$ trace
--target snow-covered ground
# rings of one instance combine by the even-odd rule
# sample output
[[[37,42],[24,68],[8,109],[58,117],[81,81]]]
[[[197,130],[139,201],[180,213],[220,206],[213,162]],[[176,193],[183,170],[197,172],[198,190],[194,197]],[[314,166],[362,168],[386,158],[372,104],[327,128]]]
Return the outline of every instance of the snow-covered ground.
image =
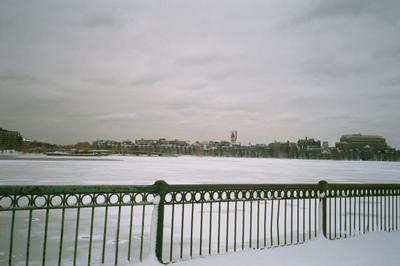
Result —
[[[235,266],[271,265],[288,266],[354,266],[375,266],[379,265],[390,266],[396,266],[400,265],[400,254],[399,250],[400,240],[400,232],[393,233],[375,233],[350,239],[330,241],[324,239],[320,239],[309,242],[307,244],[261,250],[255,250],[220,256],[216,256],[189,261],[181,263],[182,266],[224,265]]]
[[[351,182],[400,183],[400,163],[392,162],[329,161],[269,159],[219,158],[183,157],[133,157],[113,156],[101,159],[87,160],[75,160],[28,155],[23,158],[30,160],[0,160],[0,184],[5,185],[17,184],[21,185],[36,184],[150,184],[159,179],[163,179],[170,183],[316,183],[322,179],[331,182]],[[327,241],[321,237],[302,245],[298,245],[261,250],[253,250],[180,262],[179,265],[279,265],[379,265],[400,265],[400,253],[398,249],[400,242],[400,232],[389,233],[377,232],[366,235],[344,240]],[[21,236],[26,234],[25,226],[26,219],[21,217],[19,227]],[[0,232],[7,236],[8,220],[4,220]],[[102,236],[102,228],[99,224],[99,234],[94,235],[95,241],[101,242]],[[160,265],[150,258],[141,265]],[[4,252],[0,252],[0,261],[4,262],[7,256]],[[38,222],[43,218],[38,214],[33,222]],[[37,238],[41,238],[42,234],[39,230]],[[116,245],[110,240],[109,246]],[[25,244],[19,248],[23,251]],[[53,230],[50,224],[49,231]],[[73,212],[69,216],[73,218]]]

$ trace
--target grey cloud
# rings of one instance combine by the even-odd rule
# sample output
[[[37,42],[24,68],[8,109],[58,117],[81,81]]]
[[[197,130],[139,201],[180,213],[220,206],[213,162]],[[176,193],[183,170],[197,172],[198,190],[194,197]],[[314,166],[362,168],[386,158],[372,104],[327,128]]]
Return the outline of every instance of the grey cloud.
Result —
[[[85,78],[81,79],[82,82],[90,84],[96,87],[109,87],[122,88],[126,86],[135,87],[147,86],[151,86],[161,81],[162,80],[162,76],[161,75],[151,74],[147,74],[145,75],[137,76],[137,77],[131,80],[125,80],[113,78]]]
[[[394,0],[383,0],[379,1],[369,0],[326,0],[324,1],[317,1],[316,4],[309,8],[303,14],[292,20],[292,24],[303,23],[309,22],[320,19],[327,19],[337,17],[359,17],[365,15],[372,16],[391,23],[398,21],[397,13],[400,9],[400,5],[398,1]]]
[[[115,87],[119,86],[120,84],[121,83],[114,79],[84,79],[86,78],[82,79],[83,82],[91,84],[96,86],[100,86]]]
[[[333,57],[325,57],[311,60],[304,64],[304,68],[303,71],[308,74],[312,76],[324,76],[332,78],[346,78],[350,77],[350,78],[364,74],[367,74],[369,66],[364,65],[360,62],[341,62]]]
[[[394,76],[396,77],[392,77],[386,78],[382,81],[380,83],[381,86],[388,87],[394,87],[398,89],[396,91],[400,93],[400,89],[397,88],[400,88],[400,77],[398,76]]]
[[[218,57],[214,54],[188,54],[190,55],[185,55],[177,59],[177,64],[187,66],[192,66],[205,65],[214,63],[218,61]]]
[[[207,83],[202,83],[195,82],[193,83],[185,83],[178,86],[178,89],[185,90],[183,91],[188,90],[197,91],[206,89],[207,87]]]
[[[224,80],[234,75],[234,71],[231,69],[224,69],[219,71],[211,73],[209,76],[210,79],[216,81]]]
[[[113,114],[109,114],[97,115],[93,117],[90,118],[101,121],[113,121],[120,120],[125,121],[134,120],[138,118],[138,115],[135,113],[111,113]]]
[[[382,49],[374,52],[372,56],[374,59],[375,60],[380,61],[386,63],[400,65],[400,45],[397,41],[395,44],[395,47],[385,47],[385,49]]]
[[[23,73],[19,73],[8,71],[6,72],[0,72],[0,82],[34,82],[38,81],[38,79],[31,76]]]
[[[130,81],[129,84],[131,86],[148,86],[153,85],[159,82],[163,79],[162,75],[150,74],[145,75],[139,76]]]
[[[109,12],[105,12],[103,13],[99,13],[87,15],[82,18],[79,24],[81,26],[89,28],[113,28],[121,26],[121,20],[120,20],[113,14]]]

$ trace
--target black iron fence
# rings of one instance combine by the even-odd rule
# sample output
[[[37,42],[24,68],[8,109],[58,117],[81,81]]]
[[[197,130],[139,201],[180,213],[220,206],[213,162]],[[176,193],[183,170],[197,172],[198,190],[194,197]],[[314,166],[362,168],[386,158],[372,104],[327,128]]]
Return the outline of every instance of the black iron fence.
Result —
[[[122,261],[135,263],[155,254],[160,262],[167,263],[199,257],[232,252],[248,249],[260,249],[304,243],[322,235],[328,239],[345,238],[376,231],[394,231],[399,229],[399,207],[400,184],[329,184],[323,181],[317,184],[243,184],[171,185],[158,180],[154,185],[146,186],[0,186],[0,265],[42,264],[55,265],[78,265],[117,264]]]
[[[116,264],[122,259],[129,261],[142,261],[150,252],[149,242],[151,214],[154,208],[154,200],[158,190],[156,185],[148,186],[0,186],[0,265],[30,264],[65,265],[97,265],[101,263],[109,265]]]

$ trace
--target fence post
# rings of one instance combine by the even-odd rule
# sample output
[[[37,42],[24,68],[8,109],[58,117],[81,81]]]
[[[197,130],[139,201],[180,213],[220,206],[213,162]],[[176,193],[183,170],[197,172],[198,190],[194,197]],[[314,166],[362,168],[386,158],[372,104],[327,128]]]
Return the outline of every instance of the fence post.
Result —
[[[155,249],[157,260],[161,263],[163,263],[162,257],[163,241],[164,215],[164,208],[165,196],[169,189],[169,185],[164,181],[163,180],[159,180],[154,183],[157,187],[160,200],[158,207],[158,217],[157,221],[156,238],[156,251]]]
[[[320,223],[322,223],[322,232],[324,237],[328,239],[327,234],[327,197],[328,183],[325,181],[323,180],[318,183],[320,187],[320,196],[319,194],[320,201],[320,205],[322,205],[322,213],[320,216]]]

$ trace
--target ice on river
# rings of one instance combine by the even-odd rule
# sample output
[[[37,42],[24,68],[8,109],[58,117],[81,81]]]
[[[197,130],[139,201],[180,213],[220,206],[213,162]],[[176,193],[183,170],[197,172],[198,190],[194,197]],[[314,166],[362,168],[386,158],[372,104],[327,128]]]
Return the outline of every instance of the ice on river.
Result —
[[[132,184],[151,184],[157,180],[162,179],[170,183],[305,183],[315,183],[323,179],[329,182],[400,182],[400,163],[396,162],[335,161],[308,160],[268,159],[244,158],[220,158],[183,156],[179,157],[138,157],[116,156],[104,157],[108,160],[73,160],[60,158],[36,156],[36,160],[0,160],[0,184],[7,184]]]

